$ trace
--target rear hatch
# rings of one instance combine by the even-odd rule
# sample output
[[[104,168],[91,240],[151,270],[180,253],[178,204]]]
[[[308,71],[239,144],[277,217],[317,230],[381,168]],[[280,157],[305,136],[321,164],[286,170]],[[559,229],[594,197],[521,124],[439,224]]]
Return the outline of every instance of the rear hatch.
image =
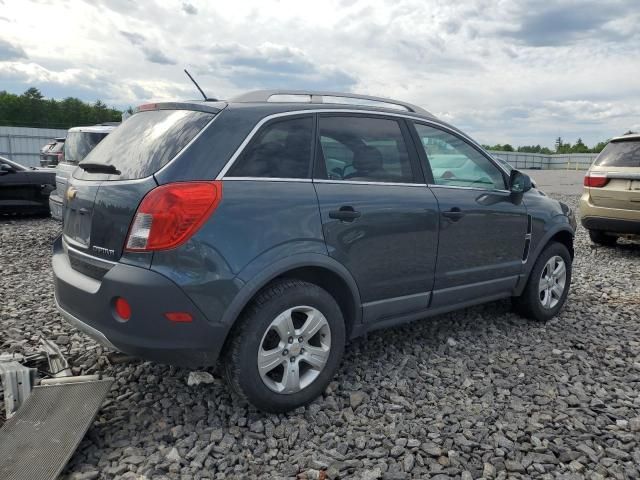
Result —
[[[189,146],[214,117],[218,110],[211,107],[198,110],[175,107],[176,104],[154,104],[153,107],[136,112],[101,142],[79,165],[69,182],[69,188],[64,200],[65,204],[63,231],[65,241],[77,249],[94,257],[115,261],[121,257],[128,230],[138,206],[146,193],[156,187],[157,183],[153,175]]]
[[[588,186],[592,204],[601,207],[630,210],[640,210],[640,138],[634,137],[627,139],[623,137],[609,143],[596,159],[587,176],[602,178],[601,186]],[[599,182],[590,182],[595,185]]]

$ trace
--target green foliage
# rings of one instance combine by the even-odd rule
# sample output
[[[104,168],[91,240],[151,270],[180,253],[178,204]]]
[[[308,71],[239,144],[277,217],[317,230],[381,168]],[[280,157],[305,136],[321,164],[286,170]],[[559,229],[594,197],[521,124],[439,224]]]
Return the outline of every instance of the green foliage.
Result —
[[[517,147],[515,151],[520,152],[550,155],[555,153],[560,154],[587,153],[598,153],[602,151],[609,141],[603,141],[591,148],[584,144],[581,138],[578,138],[575,144],[565,143],[560,136],[555,141],[555,150],[552,150],[546,147],[541,147],[540,145],[522,146]],[[505,151],[510,152],[514,151],[513,147],[508,144],[497,144],[495,145],[482,145],[485,149],[497,151]]]
[[[116,109],[107,107],[102,101],[98,100],[93,104],[86,103],[76,98],[70,97],[63,100],[45,99],[41,92],[35,87],[31,87],[21,95],[12,94],[5,91],[0,91],[0,125],[51,128],[70,128],[76,126],[90,125],[105,122],[115,122],[120,121],[122,112]]]

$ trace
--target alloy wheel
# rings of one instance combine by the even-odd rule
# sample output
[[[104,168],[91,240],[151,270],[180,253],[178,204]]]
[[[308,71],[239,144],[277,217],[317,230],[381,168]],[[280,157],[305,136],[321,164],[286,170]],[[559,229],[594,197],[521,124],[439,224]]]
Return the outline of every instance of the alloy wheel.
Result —
[[[547,261],[542,271],[539,283],[539,298],[542,306],[547,309],[552,309],[559,303],[565,290],[567,274],[566,265],[562,257],[555,255]]]
[[[281,313],[273,320],[265,332],[260,343],[257,358],[258,371],[263,382],[272,391],[283,394],[290,394],[298,392],[312,383],[320,374],[324,368],[329,358],[331,349],[331,333],[329,323],[323,314],[316,308],[309,306],[296,306]]]

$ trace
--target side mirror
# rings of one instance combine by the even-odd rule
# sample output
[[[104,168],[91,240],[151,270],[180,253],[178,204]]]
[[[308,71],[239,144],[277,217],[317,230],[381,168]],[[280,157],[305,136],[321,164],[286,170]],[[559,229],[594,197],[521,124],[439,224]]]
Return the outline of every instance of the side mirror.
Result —
[[[515,169],[511,171],[509,181],[509,190],[513,193],[524,193],[532,189],[532,185],[531,178],[527,175]]]

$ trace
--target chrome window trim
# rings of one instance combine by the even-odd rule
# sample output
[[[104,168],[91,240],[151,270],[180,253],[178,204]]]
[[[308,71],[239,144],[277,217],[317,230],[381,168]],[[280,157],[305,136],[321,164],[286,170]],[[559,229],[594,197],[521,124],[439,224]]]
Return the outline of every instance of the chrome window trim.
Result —
[[[302,116],[312,114],[324,113],[339,114],[356,114],[373,115],[385,117],[395,117],[413,120],[429,124],[446,131],[451,134],[460,136],[482,152],[482,147],[466,135],[432,119],[427,119],[408,112],[384,112],[372,110],[358,109],[346,109],[342,108],[332,109],[328,108],[326,109],[308,109],[283,112],[269,115],[263,118],[257,123],[224,166],[216,177],[216,180],[222,180],[251,140],[264,124],[274,119],[292,116]],[[485,156],[500,170],[508,174],[502,167],[498,166],[494,161],[487,153]],[[156,173],[161,172],[166,166]]]
[[[313,180],[309,178],[292,178],[270,177],[252,177],[248,176],[246,177],[224,177],[224,181],[258,181],[281,182],[309,183]]]
[[[428,184],[422,183],[383,182],[346,180],[328,179],[289,178],[271,177],[224,177],[224,181],[255,181],[278,182],[305,183],[317,183],[340,184],[367,185],[403,186],[412,187],[426,187]]]
[[[503,193],[510,194],[511,192],[510,190],[502,189],[489,189],[478,187],[456,186],[451,185],[451,186],[447,185],[433,184],[426,184],[430,188],[445,188],[456,189],[469,190],[480,191],[488,193]]]
[[[365,181],[348,180],[330,179],[314,179],[313,182],[316,183],[342,184],[365,185],[373,185],[396,186],[419,187],[425,187],[428,185],[425,183],[416,183],[394,182],[387,182]]]

